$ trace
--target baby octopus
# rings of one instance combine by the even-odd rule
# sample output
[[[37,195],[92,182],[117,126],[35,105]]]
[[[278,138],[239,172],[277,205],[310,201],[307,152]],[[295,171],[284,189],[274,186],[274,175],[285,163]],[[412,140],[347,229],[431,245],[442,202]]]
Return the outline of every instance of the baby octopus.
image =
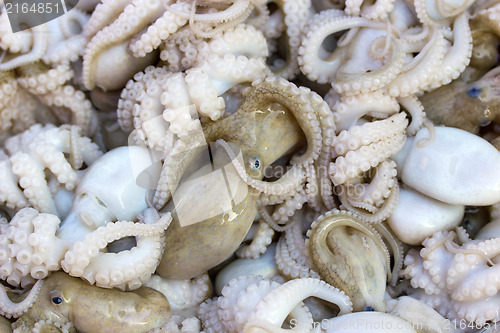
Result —
[[[13,325],[16,332],[28,333],[35,329],[39,332],[52,327],[56,330],[86,332],[98,333],[123,332],[140,333],[164,326],[168,321],[171,315],[170,305],[164,295],[157,291],[148,287],[142,287],[134,291],[126,292],[113,289],[105,289],[90,285],[81,279],[71,277],[62,272],[57,272],[45,280],[37,282],[37,286],[30,291],[22,303],[29,303],[24,311]],[[17,298],[23,297],[6,291],[5,287],[1,287],[2,309],[3,313],[10,313],[16,305],[15,301],[11,301],[8,297]]]

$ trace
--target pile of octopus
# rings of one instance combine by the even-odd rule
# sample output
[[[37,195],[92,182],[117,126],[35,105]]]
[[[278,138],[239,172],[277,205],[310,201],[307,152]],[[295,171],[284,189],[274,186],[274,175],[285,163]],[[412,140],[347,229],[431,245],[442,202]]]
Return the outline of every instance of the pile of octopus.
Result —
[[[266,333],[283,332],[332,333],[500,333],[500,202],[500,1],[494,0],[81,0],[39,3],[0,1],[0,332],[29,333]]]

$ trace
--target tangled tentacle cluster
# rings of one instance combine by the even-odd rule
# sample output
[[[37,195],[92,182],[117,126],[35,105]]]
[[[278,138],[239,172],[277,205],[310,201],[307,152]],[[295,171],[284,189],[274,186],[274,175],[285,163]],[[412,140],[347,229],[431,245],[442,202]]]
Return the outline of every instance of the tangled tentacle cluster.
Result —
[[[59,261],[66,247],[60,240],[56,239],[55,235],[60,221],[55,215],[49,214],[39,214],[35,209],[29,208],[24,208],[18,212],[10,222],[3,220],[0,229],[2,236],[0,248],[0,277],[11,285],[25,287],[35,282],[35,280],[41,280],[48,276],[49,272],[59,270],[60,266]]]
[[[78,184],[79,178],[77,171],[82,169],[84,163],[90,166],[102,153],[94,143],[89,138],[80,136],[80,129],[75,126],[65,125],[58,127],[51,125],[42,126],[37,124],[21,134],[8,139],[5,144],[8,155],[3,154],[1,164],[3,186],[0,192],[0,196],[2,203],[11,209],[18,209],[28,206],[34,207],[41,212],[58,214],[59,210],[67,212],[69,207],[57,207],[53,197],[62,189],[72,192]]]
[[[379,0],[373,1],[245,0],[193,1],[141,0],[80,2],[91,16],[74,9],[50,22],[15,34],[10,32],[7,4],[0,9],[0,141],[6,145],[0,152],[0,279],[16,288],[34,286],[31,294],[0,286],[0,313],[7,317],[21,317],[13,326],[16,332],[73,331],[107,332],[129,330],[159,332],[239,332],[284,330],[286,317],[295,319],[299,330],[309,331],[314,322],[340,322],[357,318],[443,325],[443,319],[429,305],[447,317],[479,326],[498,320],[497,239],[472,240],[461,230],[443,230],[459,223],[465,204],[491,204],[500,200],[494,165],[500,164],[500,155],[483,140],[476,146],[489,153],[472,155],[479,139],[443,128],[432,130],[433,112],[468,111],[459,124],[495,143],[498,139],[496,119],[498,99],[498,46],[500,42],[500,6],[485,0]],[[410,217],[392,212],[406,207],[430,207],[448,215],[425,234],[404,238],[416,245],[407,252],[402,283],[396,284],[404,250],[384,220],[400,234],[411,233]],[[66,309],[69,293],[81,289],[82,308]],[[418,187],[420,204],[399,194],[400,186]],[[456,155],[444,132],[465,142]],[[302,300],[312,296],[337,305],[339,316],[316,300]],[[127,141],[130,145],[109,152],[97,163],[100,152]],[[497,221],[478,235],[492,236]],[[208,271],[216,276],[214,299]],[[146,317],[130,315],[143,311]]]
[[[308,328],[312,323],[312,315],[301,301],[309,296],[314,296],[337,305],[340,309],[340,314],[352,312],[352,304],[347,296],[342,292],[318,279],[298,279],[290,281],[282,285],[272,281],[266,280],[259,276],[250,275],[231,280],[222,290],[222,296],[205,302],[200,307],[199,316],[205,327],[217,332],[237,332],[254,327],[264,327],[268,329],[280,327],[289,313],[294,317],[301,328]]]
[[[481,326],[488,321],[498,321],[498,305],[496,301],[498,293],[498,288],[494,271],[496,267],[495,258],[498,254],[498,238],[481,241],[470,240],[463,228],[456,231],[450,231],[437,232],[422,243],[424,247],[421,251],[411,250],[405,258],[406,267],[401,273],[405,278],[410,280],[411,285],[416,289],[415,296],[434,308],[444,316],[451,318],[463,319]]]
[[[164,242],[163,232],[167,229],[171,221],[170,213],[160,217],[155,211],[147,211],[139,216],[139,223],[127,221],[112,222],[100,227],[93,232],[88,234],[83,241],[76,242],[69,251],[65,253],[64,259],[61,263],[61,267],[72,276],[81,277],[90,283],[105,288],[136,289],[146,282],[154,272],[162,255]],[[130,250],[122,251],[118,253],[99,253],[111,242],[129,236],[138,236],[137,245]],[[149,258],[145,262],[144,258]]]

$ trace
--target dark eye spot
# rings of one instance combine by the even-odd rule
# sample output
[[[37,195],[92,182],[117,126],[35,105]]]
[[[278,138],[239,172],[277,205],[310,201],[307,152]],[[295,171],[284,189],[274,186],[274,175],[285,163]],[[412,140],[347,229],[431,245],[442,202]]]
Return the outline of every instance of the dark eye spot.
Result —
[[[372,306],[368,306],[363,310],[366,311],[375,311],[375,310]]]
[[[476,98],[477,97],[481,94],[482,90],[481,88],[473,87],[472,87],[467,91],[467,95],[472,98]]]
[[[257,170],[260,168],[261,164],[260,159],[256,158],[254,158],[250,161],[250,165],[252,169]]]
[[[63,301],[64,300],[60,297],[52,297],[52,299],[51,299],[54,304],[58,305],[62,303]]]

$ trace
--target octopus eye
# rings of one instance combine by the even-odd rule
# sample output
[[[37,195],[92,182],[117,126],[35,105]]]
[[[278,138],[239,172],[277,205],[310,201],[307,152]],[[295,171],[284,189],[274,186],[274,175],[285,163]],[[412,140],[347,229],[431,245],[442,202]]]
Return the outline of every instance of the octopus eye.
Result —
[[[260,159],[255,157],[250,160],[250,166],[252,170],[259,170],[261,166],[261,162]]]
[[[58,305],[62,303],[63,303],[63,298],[61,292],[57,290],[56,290],[49,292],[49,296],[50,298],[52,303]]]
[[[479,88],[473,86],[467,91],[467,95],[472,98],[476,98],[481,94],[482,90],[483,89]]]
[[[62,303],[63,301],[64,300],[60,297],[56,296],[54,298],[53,296],[51,300],[54,304],[58,305]]]

